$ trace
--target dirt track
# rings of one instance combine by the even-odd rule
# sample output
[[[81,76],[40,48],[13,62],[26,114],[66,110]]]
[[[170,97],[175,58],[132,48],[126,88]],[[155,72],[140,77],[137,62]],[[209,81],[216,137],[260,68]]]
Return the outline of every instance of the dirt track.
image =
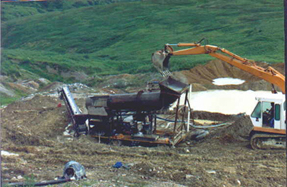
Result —
[[[86,169],[88,180],[70,183],[69,186],[75,186],[79,185],[86,186],[189,186],[286,186],[286,163],[285,150],[252,150],[247,141],[238,141],[232,130],[232,126],[212,131],[206,139],[199,141],[189,141],[174,148],[165,146],[153,147],[140,147],[114,146],[97,142],[97,140],[84,136],[77,139],[63,136],[64,130],[68,123],[65,107],[56,107],[60,101],[55,97],[41,96],[36,96],[31,100],[11,104],[2,110],[2,150],[19,154],[19,156],[2,156],[2,176],[5,183],[11,181],[25,181],[25,179],[17,179],[18,176],[27,177],[33,174],[36,181],[49,180],[62,175],[64,164],[71,160],[79,161]],[[229,116],[198,113],[197,118],[203,117],[218,118],[217,120],[235,119]],[[118,161],[131,165],[131,169],[127,170],[123,168],[115,169],[111,167]],[[228,134],[222,132],[233,132]]]

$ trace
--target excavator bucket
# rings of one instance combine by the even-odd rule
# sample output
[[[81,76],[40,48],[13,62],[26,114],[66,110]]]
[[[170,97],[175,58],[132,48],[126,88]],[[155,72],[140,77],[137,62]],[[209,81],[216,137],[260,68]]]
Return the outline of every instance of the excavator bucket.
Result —
[[[151,59],[154,66],[162,75],[166,77],[167,76],[171,75],[171,72],[169,70],[169,61],[170,55],[168,55],[168,53],[163,50],[159,50],[152,54],[152,59]]]

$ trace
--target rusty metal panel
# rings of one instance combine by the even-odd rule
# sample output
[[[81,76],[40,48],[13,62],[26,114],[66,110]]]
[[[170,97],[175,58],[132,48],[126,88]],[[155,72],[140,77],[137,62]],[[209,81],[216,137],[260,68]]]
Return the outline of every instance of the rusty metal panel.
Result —
[[[90,107],[86,108],[88,109],[88,114],[93,115],[104,116],[108,116],[108,115],[104,107]]]
[[[89,104],[88,104],[89,106],[100,107],[107,107],[107,101],[109,97],[109,95],[99,95],[101,96],[96,96],[89,98],[92,100],[89,100]],[[86,103],[87,105],[87,101],[88,101],[87,99]]]
[[[179,94],[179,95],[181,94],[188,89],[188,84],[183,83],[175,79],[170,76],[171,77],[169,77],[165,80],[159,83],[160,85],[161,91],[164,91],[171,94]]]

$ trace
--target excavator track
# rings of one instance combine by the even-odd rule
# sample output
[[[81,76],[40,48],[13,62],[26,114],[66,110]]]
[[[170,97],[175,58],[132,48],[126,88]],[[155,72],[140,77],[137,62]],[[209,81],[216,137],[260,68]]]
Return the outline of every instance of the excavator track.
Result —
[[[251,137],[250,141],[251,147],[254,149],[286,149],[286,135],[267,134],[260,133],[256,133]]]

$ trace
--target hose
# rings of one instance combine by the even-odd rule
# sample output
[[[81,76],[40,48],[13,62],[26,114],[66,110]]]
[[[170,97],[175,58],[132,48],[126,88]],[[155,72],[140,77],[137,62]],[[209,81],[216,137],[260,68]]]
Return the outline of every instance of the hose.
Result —
[[[204,129],[207,128],[211,128],[225,126],[231,125],[233,123],[229,122],[230,123],[226,122],[228,123],[223,123],[214,125],[202,126],[190,125],[195,128],[200,128]]]
[[[198,126],[191,124],[189,125],[195,128],[203,128],[201,129],[210,128],[219,127],[223,126],[227,126],[233,124],[230,122],[226,122],[228,123],[223,123],[214,125],[202,126]],[[175,122],[174,120],[167,119],[165,118],[157,117],[157,119],[159,119],[170,122]],[[179,120],[177,122],[181,122],[183,121]],[[187,122],[185,121],[184,121],[185,123]]]
[[[62,179],[56,180],[46,181],[35,183],[27,182],[26,184],[25,182],[21,183],[7,183],[3,185],[5,186],[10,186],[21,187],[36,186],[43,186],[57,184],[63,183],[67,182],[72,181],[69,177],[68,179]]]

